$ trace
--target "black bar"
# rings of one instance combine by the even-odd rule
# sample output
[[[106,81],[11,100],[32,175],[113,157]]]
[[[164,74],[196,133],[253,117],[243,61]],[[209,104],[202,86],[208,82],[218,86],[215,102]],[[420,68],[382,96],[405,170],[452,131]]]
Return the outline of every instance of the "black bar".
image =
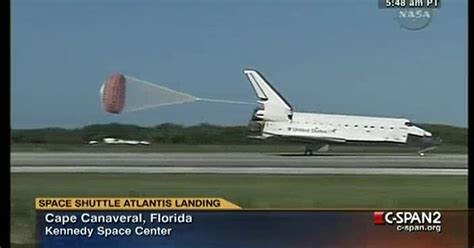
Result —
[[[11,35],[10,29],[11,23],[10,14],[10,1],[2,1],[3,4],[1,18],[2,16],[2,28],[3,26],[5,36],[2,40],[3,44],[3,50],[2,57],[5,61],[1,67],[3,72],[2,74],[4,79],[1,84],[2,88],[0,91],[1,96],[0,97],[3,110],[2,113],[3,126],[2,127],[4,134],[1,136],[3,141],[2,152],[1,156],[2,160],[0,164],[0,176],[2,201],[0,205],[0,244],[1,248],[10,247],[10,145],[10,122],[10,80],[11,43],[10,45]]]
[[[473,165],[472,167],[471,161],[468,154],[468,215],[468,247],[472,248],[474,245],[474,197],[470,194],[474,193],[474,176],[472,175],[472,171]],[[470,24],[472,19],[471,14],[472,14],[470,1],[467,1],[468,9],[468,52],[468,65],[471,66],[469,53],[470,49],[470,43],[472,31],[470,30],[472,26]],[[473,120],[472,113],[468,113],[468,150],[469,152],[473,141],[472,134],[469,127]],[[471,99],[472,96],[471,91],[472,87],[470,87],[470,67],[468,71],[468,85],[467,83],[468,91],[468,109],[469,111],[472,102]]]

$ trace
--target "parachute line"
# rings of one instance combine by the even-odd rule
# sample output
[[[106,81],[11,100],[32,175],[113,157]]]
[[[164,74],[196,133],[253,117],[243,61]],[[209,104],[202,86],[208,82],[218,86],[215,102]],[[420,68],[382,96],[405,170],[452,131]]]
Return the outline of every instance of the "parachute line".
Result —
[[[194,98],[195,100],[199,99],[191,95],[181,92],[176,91],[163,86],[162,86],[155,84],[142,80],[135,78],[131,76],[125,75],[125,78],[133,80],[137,82],[140,82],[148,85],[154,87],[160,88],[167,91],[180,95],[187,96],[185,97]]]
[[[214,99],[202,98],[197,98],[198,101],[203,101],[210,102],[221,103],[238,104],[253,105],[256,103],[248,102],[239,101],[227,100]]]
[[[205,98],[201,98],[185,93],[181,92],[159,85],[127,75],[117,73],[108,78],[103,84],[100,90],[101,96],[105,110],[108,112],[117,114],[121,112],[134,112],[152,108],[188,103],[197,101],[219,103],[252,105],[253,103],[241,101],[228,100]]]

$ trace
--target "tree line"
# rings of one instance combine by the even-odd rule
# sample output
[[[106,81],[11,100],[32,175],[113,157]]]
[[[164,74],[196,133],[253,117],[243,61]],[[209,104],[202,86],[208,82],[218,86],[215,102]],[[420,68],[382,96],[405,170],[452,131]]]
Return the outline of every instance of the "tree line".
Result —
[[[104,138],[110,137],[135,140],[145,140],[153,143],[168,144],[250,144],[258,142],[247,138],[248,134],[248,130],[246,126],[221,126],[204,123],[192,126],[186,126],[170,123],[165,123],[151,127],[114,123],[108,124],[96,124],[74,129],[56,128],[24,129],[11,129],[11,143],[14,144],[82,144],[92,140],[96,140],[100,141]],[[467,128],[457,127],[445,125],[427,124],[422,124],[421,126],[432,132],[436,136],[440,136],[443,140],[443,144],[467,145]],[[271,143],[280,143],[283,141],[268,141]]]

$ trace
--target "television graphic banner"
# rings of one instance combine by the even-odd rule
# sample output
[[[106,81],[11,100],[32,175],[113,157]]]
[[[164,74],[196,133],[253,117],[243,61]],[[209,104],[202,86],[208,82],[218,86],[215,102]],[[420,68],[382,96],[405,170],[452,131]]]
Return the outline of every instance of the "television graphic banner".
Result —
[[[466,211],[409,210],[323,210],[290,211],[286,210],[244,210],[234,204],[223,199],[201,198],[110,199],[106,200],[98,198],[84,199],[67,198],[62,202],[58,202],[59,198],[49,199],[37,199],[37,236],[40,248],[61,247],[138,247],[201,248],[225,247],[232,248],[273,247],[277,248],[296,247],[415,247],[419,248],[456,247],[468,247],[468,216]],[[95,205],[97,200],[102,200],[101,206]],[[155,207],[160,201],[161,207]]]

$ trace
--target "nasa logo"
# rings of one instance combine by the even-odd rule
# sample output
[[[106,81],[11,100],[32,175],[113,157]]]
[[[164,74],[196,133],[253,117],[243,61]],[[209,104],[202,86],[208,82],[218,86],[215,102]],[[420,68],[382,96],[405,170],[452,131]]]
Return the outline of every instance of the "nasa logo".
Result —
[[[401,10],[397,10],[397,15],[395,19],[396,19],[401,26],[402,27],[408,30],[420,30],[425,28],[431,23],[432,17],[433,14],[431,9],[399,9]]]

